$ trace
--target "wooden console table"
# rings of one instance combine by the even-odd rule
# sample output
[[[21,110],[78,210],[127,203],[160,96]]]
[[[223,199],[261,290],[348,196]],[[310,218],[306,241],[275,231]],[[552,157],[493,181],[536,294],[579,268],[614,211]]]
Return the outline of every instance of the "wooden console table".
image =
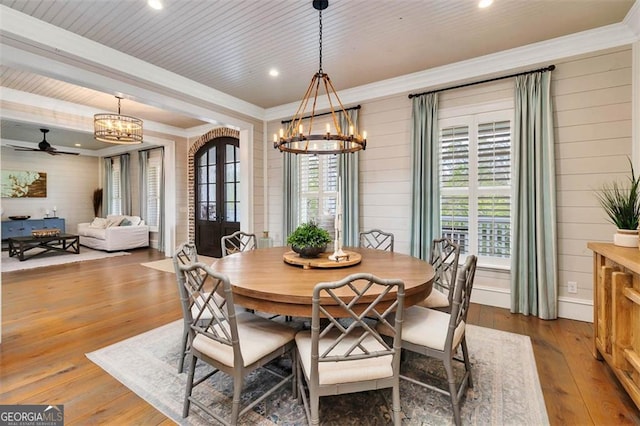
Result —
[[[610,366],[636,405],[640,408],[640,249],[619,247],[609,243],[599,243],[591,242],[586,246],[594,252],[593,286],[594,290],[594,339],[593,354],[598,359],[604,359]]]

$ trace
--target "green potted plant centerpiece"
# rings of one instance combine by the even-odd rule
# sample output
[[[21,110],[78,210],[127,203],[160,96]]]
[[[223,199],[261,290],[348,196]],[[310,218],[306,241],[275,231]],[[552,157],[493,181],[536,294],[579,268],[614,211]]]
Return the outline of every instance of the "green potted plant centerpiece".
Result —
[[[287,238],[287,244],[291,245],[293,251],[294,251],[304,258],[311,258],[316,257],[321,253],[325,251],[328,243],[332,241],[330,235],[326,230],[320,228],[315,222],[311,221],[298,226]]]
[[[616,234],[614,234],[614,244],[619,246],[630,247],[636,247],[639,245],[638,238],[638,229],[640,217],[640,179],[635,176],[633,165],[629,159],[631,171],[628,184],[624,185],[617,182],[603,185],[599,192],[596,194],[599,201],[606,213],[610,221],[618,228]]]

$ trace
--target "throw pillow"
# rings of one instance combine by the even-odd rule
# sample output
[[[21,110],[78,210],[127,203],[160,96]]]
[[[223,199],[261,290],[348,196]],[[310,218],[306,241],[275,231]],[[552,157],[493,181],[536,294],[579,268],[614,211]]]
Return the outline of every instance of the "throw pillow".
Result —
[[[119,226],[131,226],[132,224],[132,222],[126,218],[124,219],[123,219]]]
[[[103,229],[107,228],[108,223],[106,219],[104,218],[100,218],[96,217],[89,226],[93,228],[96,228]]]
[[[107,227],[116,227],[120,225],[124,218],[121,216],[115,216],[111,217],[108,217],[107,220]]]

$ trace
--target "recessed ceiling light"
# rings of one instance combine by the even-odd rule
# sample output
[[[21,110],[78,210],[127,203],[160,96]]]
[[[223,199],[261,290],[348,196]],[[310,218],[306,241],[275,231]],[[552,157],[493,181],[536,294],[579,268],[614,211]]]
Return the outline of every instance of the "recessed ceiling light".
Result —
[[[75,143],[74,146],[79,147],[83,146],[79,143]]]
[[[273,77],[277,77],[279,75],[279,71],[276,69],[274,68],[269,70],[269,75]]]
[[[161,10],[163,9],[163,5],[161,0],[148,0],[148,2],[147,2],[150,7],[156,10]]]
[[[480,0],[478,4],[478,7],[481,8],[486,8],[492,5],[493,1],[494,0]]]

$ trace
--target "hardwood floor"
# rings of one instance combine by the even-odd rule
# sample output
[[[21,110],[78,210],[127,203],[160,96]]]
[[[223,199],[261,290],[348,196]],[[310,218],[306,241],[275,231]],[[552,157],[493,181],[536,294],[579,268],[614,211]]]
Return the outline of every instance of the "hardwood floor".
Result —
[[[172,422],[86,358],[84,354],[181,318],[175,275],[143,267],[139,263],[160,259],[164,256],[154,250],[141,249],[133,251],[132,255],[2,274],[2,342],[0,346],[0,404],[65,404],[65,424],[168,424]],[[551,425],[607,425],[640,424],[640,413],[605,363],[595,360],[591,354],[592,324],[564,319],[551,321],[511,314],[508,310],[472,304],[468,323],[531,336],[539,374]]]

